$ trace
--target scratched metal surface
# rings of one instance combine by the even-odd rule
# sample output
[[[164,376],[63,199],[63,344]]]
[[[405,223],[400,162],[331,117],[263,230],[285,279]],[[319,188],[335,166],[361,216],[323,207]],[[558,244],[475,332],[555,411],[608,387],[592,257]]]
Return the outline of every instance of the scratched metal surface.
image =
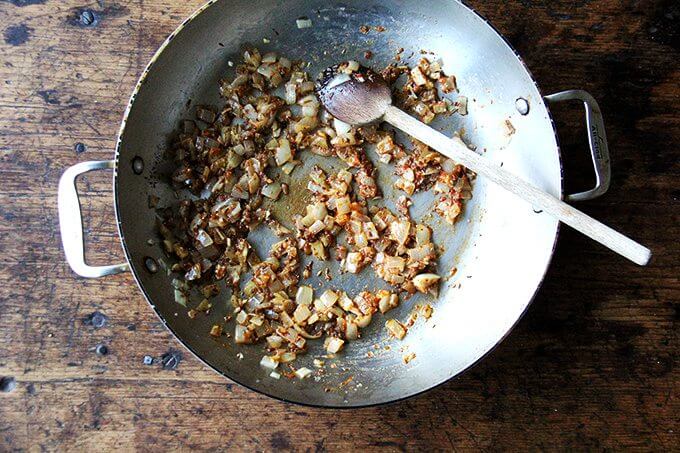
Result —
[[[207,335],[211,325],[227,314],[229,308],[223,303],[208,316],[190,320],[173,301],[170,277],[146,272],[142,264],[146,256],[161,258],[164,252],[145,243],[154,233],[153,211],[139,204],[151,193],[160,197],[162,206],[178,202],[167,184],[155,179],[167,169],[161,155],[179,120],[191,116],[196,105],[219,105],[218,79],[232,74],[227,61],[237,61],[246,43],[256,44],[263,52],[271,50],[309,62],[312,77],[333,62],[361,57],[369,48],[375,55],[368,64],[383,68],[402,46],[412,62],[420,58],[420,49],[430,51],[443,61],[444,70],[457,76],[460,89],[470,100],[469,116],[439,119],[434,125],[450,134],[458,130],[488,158],[555,194],[561,195],[561,167],[552,123],[533,80],[512,50],[481,18],[457,2],[444,1],[422,8],[417,3],[353,2],[329,6],[324,2],[261,2],[257,10],[229,2],[218,2],[207,8],[174,36],[150,68],[136,96],[120,143],[116,197],[121,230],[135,273],[146,294],[164,321],[192,351],[220,372],[249,387],[289,401],[330,406],[359,406],[391,401],[422,392],[449,379],[477,361],[506,335],[530,302],[541,281],[552,254],[556,233],[556,222],[482,180],[477,181],[463,218],[452,228],[431,213],[433,197],[427,193],[413,197],[412,215],[432,227],[434,240],[443,247],[439,271],[444,276],[455,266],[459,272],[444,283],[438,301],[415,295],[386,316],[405,321],[416,303],[433,302],[434,315],[430,321],[418,320],[402,343],[391,340],[384,328],[384,316],[377,316],[358,341],[352,342],[336,360],[327,361],[326,374],[318,380],[274,380],[258,364],[264,350],[258,346],[235,346],[231,341],[217,342]],[[304,154],[305,166],[292,172],[291,194],[278,203],[286,209],[273,209],[283,223],[290,225],[290,215],[303,212],[307,171],[315,164],[333,172],[342,167],[341,161]],[[315,288],[335,287],[352,295],[365,288],[387,287],[368,268],[358,275],[343,275],[328,283],[317,277],[310,279]],[[399,194],[392,187],[392,166],[378,164],[379,180],[389,207]],[[249,238],[263,257],[274,239],[264,226]],[[309,352],[295,364],[312,368],[312,360],[324,354],[321,342],[312,342]],[[129,164],[136,155],[149,164],[145,173],[137,177]],[[521,96],[530,102],[530,113],[524,117],[515,110],[515,100]],[[302,16],[312,17],[314,27],[297,30],[294,19]],[[387,31],[357,34],[360,25],[383,26]],[[510,120],[517,131],[512,135],[505,134],[504,120]],[[402,360],[407,353],[415,353],[417,358],[407,365]],[[433,11],[447,11],[447,15],[434,15]],[[336,262],[329,266],[338,275]],[[316,271],[327,265],[316,263]]]

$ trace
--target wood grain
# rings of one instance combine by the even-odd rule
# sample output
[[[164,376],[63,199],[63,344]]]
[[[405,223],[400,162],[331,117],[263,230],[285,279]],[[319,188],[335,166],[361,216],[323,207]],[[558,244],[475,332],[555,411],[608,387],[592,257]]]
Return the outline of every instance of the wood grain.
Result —
[[[678,143],[680,139],[680,11],[676,2],[643,0],[471,1],[518,49],[546,93],[572,88],[584,88],[596,96],[604,112],[613,163],[613,182],[608,195],[578,207],[615,228],[631,232],[655,253],[649,266],[641,269],[565,228],[553,264],[534,304],[515,330],[488,358],[464,375],[422,396],[396,405],[350,411],[328,411],[283,404],[241,388],[206,369],[177,343],[154,316],[128,274],[94,281],[79,279],[68,269],[60,248],[56,207],[57,181],[64,168],[79,161],[111,158],[119,121],[134,83],[157,46],[203,0],[118,0],[114,1],[0,0],[0,175],[0,377],[15,377],[17,388],[0,396],[0,450],[173,450],[177,449],[300,450],[496,450],[629,449],[669,451],[678,449],[679,377],[677,361],[680,302],[680,203]],[[109,174],[95,173],[81,180],[90,263],[108,264],[122,259],[114,226]],[[580,105],[555,108],[570,190],[585,189],[590,179]],[[162,369],[159,358],[170,351],[179,351],[183,358],[175,370]],[[106,315],[106,323],[97,329],[90,320],[94,311]],[[86,26],[80,18],[84,10],[93,11],[93,22]],[[108,355],[100,356],[93,351],[99,343],[108,346]],[[154,365],[143,365],[144,355],[155,357]]]

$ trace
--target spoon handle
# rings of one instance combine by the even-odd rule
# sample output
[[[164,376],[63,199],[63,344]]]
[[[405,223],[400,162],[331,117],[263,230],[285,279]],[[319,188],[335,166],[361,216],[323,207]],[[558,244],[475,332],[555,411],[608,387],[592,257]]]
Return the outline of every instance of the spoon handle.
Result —
[[[566,224],[619,254],[640,265],[647,265],[651,256],[651,251],[647,248],[547,193],[535,187],[469,149],[458,137],[450,138],[430,127],[394,106],[389,106],[386,111],[383,119],[395,127],[405,132],[458,163],[483,176]]]

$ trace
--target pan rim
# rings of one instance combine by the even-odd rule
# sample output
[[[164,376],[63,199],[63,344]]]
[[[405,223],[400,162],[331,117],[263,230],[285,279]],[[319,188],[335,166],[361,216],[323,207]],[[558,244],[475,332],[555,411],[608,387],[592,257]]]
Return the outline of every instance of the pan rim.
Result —
[[[332,403],[313,403],[285,398],[248,385],[230,376],[209,363],[203,358],[175,332],[158,310],[143,285],[139,276],[137,263],[133,259],[123,232],[120,213],[119,180],[118,175],[123,137],[129,116],[138,94],[145,82],[153,66],[166,48],[183,29],[197,17],[220,0],[209,0],[190,15],[164,40],[152,57],[140,76],[133,90],[125,110],[117,136],[114,160],[113,183],[114,208],[119,238],[133,277],[143,296],[163,325],[180,344],[205,366],[227,379],[247,389],[276,400],[312,408],[333,409],[350,409],[365,408],[393,404],[422,395],[442,386],[466,373],[490,355],[509,336],[526,314],[544,283],[555,253],[562,225],[557,222],[553,244],[544,270],[536,287],[523,310],[506,332],[485,352],[477,359],[455,374],[426,388],[410,394],[387,400],[362,404],[350,404],[340,405]],[[471,12],[487,26],[505,45],[510,50],[526,72],[540,96],[540,101],[545,107],[555,140],[556,149],[560,172],[559,195],[562,200],[564,193],[564,169],[559,138],[553,116],[543,96],[542,90],[521,56],[498,29],[476,10],[462,0],[450,0],[457,3]]]

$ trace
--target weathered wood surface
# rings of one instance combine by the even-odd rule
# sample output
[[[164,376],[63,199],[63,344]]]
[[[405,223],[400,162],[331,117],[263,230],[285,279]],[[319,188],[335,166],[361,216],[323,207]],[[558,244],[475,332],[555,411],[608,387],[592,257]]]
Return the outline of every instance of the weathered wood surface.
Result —
[[[680,9],[674,1],[471,1],[518,49],[546,92],[582,87],[597,96],[604,111],[614,166],[612,188],[604,198],[580,205],[587,212],[651,247],[655,255],[649,268],[637,267],[565,228],[545,284],[528,313],[508,339],[471,372],[427,394],[396,405],[352,411],[325,411],[275,402],[222,379],[185,352],[176,371],[163,370],[157,363],[162,353],[183,348],[164,330],[128,275],[88,281],[75,277],[64,261],[59,241],[56,199],[57,180],[64,167],[83,160],[110,159],[119,122],[133,84],[157,46],[203,0],[120,0],[114,1],[0,0],[0,251],[0,376],[7,391],[11,376],[17,380],[13,391],[0,394],[0,450],[186,449],[215,448],[323,450],[384,447],[390,450],[439,449],[638,449],[668,451],[679,448],[678,314],[680,310],[680,196],[678,154],[680,127]],[[91,174],[81,183],[87,230],[93,233],[88,244],[89,260],[106,264],[122,259],[114,227],[108,174]],[[578,171],[587,164],[580,108],[564,106],[557,113],[570,187],[583,186],[589,180]],[[85,322],[95,310],[106,315],[107,323],[99,329]],[[79,20],[83,9],[94,12],[94,23],[86,26]],[[110,352],[102,357],[93,351],[98,344],[105,344]],[[151,367],[141,363],[145,354],[157,358]],[[77,143],[85,144],[85,152],[76,153]]]

